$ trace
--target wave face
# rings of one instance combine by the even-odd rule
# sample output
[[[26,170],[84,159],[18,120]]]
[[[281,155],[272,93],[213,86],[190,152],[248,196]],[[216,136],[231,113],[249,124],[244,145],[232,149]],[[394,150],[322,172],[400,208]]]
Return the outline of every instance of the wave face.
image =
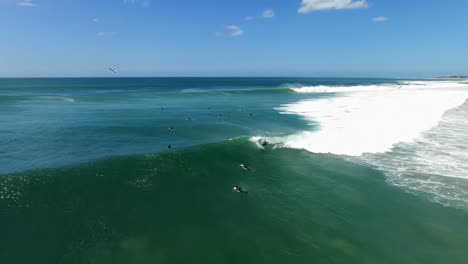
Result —
[[[245,262],[245,256],[249,256],[247,263],[304,263],[306,259],[313,263],[330,263],[330,253],[335,263],[380,263],[383,258],[389,263],[432,263],[466,263],[465,247],[468,243],[467,212],[439,206],[394,188],[382,181],[378,171],[339,159],[287,149],[279,149],[262,152],[244,138],[230,141],[200,146],[175,152],[117,157],[59,169],[36,170],[0,177],[0,227],[1,239],[0,258],[2,262],[19,264],[82,263],[116,264],[129,263],[215,263],[236,264]],[[231,188],[238,184],[250,191],[247,196],[234,193]],[[436,250],[436,256],[427,253],[427,249],[439,244],[440,240],[445,243]],[[253,170],[248,173],[241,169],[238,164],[247,161]],[[408,254],[392,254],[388,252],[404,252],[408,244],[415,245]],[[416,229],[416,232],[393,232]]]
[[[468,179],[468,167],[465,162],[468,158],[468,137],[466,132],[468,128],[468,104],[464,104],[468,97],[468,83],[443,81],[409,81],[398,84],[358,86],[328,86],[291,88],[298,93],[334,93],[334,96],[311,100],[305,100],[290,104],[283,105],[277,109],[283,114],[291,114],[298,115],[312,124],[318,124],[316,131],[308,131],[284,137],[271,138],[271,142],[280,143],[285,147],[301,149],[316,153],[328,153],[351,156],[375,165],[384,171],[391,183],[413,190],[429,193],[433,199],[447,204],[468,205],[468,182],[459,179]]]

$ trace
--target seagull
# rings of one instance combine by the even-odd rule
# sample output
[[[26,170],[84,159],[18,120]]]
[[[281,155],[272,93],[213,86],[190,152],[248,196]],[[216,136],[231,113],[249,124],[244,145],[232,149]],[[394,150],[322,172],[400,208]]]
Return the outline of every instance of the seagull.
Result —
[[[117,74],[117,71],[111,68],[108,69],[113,72],[115,74]]]

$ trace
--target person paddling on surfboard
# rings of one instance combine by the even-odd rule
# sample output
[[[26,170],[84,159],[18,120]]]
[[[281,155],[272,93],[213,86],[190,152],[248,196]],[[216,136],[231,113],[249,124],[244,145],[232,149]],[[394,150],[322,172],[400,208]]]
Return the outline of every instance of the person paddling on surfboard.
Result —
[[[248,191],[244,190],[243,188],[239,186],[235,186],[233,189],[234,191],[242,194],[248,194]]]
[[[250,167],[244,164],[240,164],[240,167],[247,171],[250,171]]]

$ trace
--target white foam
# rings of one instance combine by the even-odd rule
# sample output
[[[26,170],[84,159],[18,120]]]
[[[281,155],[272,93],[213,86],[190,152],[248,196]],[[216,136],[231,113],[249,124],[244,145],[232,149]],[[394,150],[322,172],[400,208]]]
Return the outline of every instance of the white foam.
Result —
[[[352,92],[375,91],[389,91],[401,89],[401,88],[414,90],[419,89],[440,89],[441,87],[448,88],[463,88],[468,86],[468,83],[457,82],[449,81],[404,81],[400,83],[385,84],[365,85],[343,86],[328,86],[324,85],[314,86],[290,86],[289,89],[299,93],[348,93]]]
[[[461,105],[468,97],[468,84],[443,81],[419,81],[417,82],[406,82],[399,85],[373,85],[367,86],[318,88],[322,91],[340,91],[340,93],[327,98],[301,101],[296,103],[284,105],[277,109],[284,114],[296,114],[311,122],[318,123],[320,128],[316,131],[307,131],[302,133],[281,138],[269,139],[273,142],[281,142],[287,147],[303,149],[317,153],[330,153],[342,155],[359,156],[365,153],[380,153],[388,151],[398,142],[410,142],[426,131],[437,125],[446,111]],[[295,88],[303,91],[314,91],[309,87]]]
[[[184,93],[199,93],[208,92],[208,90],[206,90],[198,88],[187,88],[182,90],[179,92]]]
[[[293,88],[295,87],[290,87],[290,89],[296,92],[301,93],[338,93],[349,92],[370,91],[385,90],[398,89],[402,85],[388,84],[384,84],[382,85],[372,85],[350,86],[326,86],[322,85],[318,86],[309,86],[299,87]]]
[[[430,130],[425,132],[417,139],[410,143],[400,143],[395,145],[391,152],[380,154],[371,154],[363,155],[361,159],[374,165],[386,173],[389,183],[414,191],[426,193],[430,195],[432,199],[447,205],[468,208],[468,133],[466,133],[468,126],[468,102],[461,106],[461,107],[448,111],[443,117],[439,125]]]
[[[75,102],[75,99],[70,97],[62,96],[38,96],[35,98],[46,100],[59,100],[67,102]]]
[[[296,148],[318,153],[330,153],[349,156],[353,160],[372,164],[384,172],[390,183],[408,190],[428,195],[431,199],[446,205],[468,208],[468,112],[468,103],[463,104],[468,98],[468,83],[451,81],[407,81],[397,85],[388,85],[345,87],[307,87],[297,88],[299,93],[328,91],[335,93],[325,98],[321,97],[314,100],[306,100],[291,104],[283,105],[277,109],[284,114],[295,114],[316,125],[313,130],[293,135],[267,139],[272,143],[278,143],[285,147]]]

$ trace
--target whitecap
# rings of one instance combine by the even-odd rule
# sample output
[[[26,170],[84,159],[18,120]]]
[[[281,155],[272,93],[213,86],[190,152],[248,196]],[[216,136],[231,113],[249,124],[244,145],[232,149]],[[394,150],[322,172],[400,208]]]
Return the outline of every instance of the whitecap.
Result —
[[[337,92],[332,97],[311,99],[283,105],[276,109],[283,114],[291,114],[299,116],[312,124],[310,130],[288,136],[269,138],[268,141],[283,147],[302,149],[316,153],[327,153],[343,155],[357,162],[364,162],[380,169],[387,175],[388,182],[408,190],[426,194],[433,200],[446,205],[468,208],[468,135],[468,102],[468,83],[449,81],[406,81],[396,85],[374,85],[347,87],[328,87],[324,86],[293,88],[296,92]]]
[[[468,85],[450,82],[409,82],[396,88],[388,85],[378,86],[361,86],[347,89],[351,92],[343,92],[331,97],[300,101],[295,103],[283,105],[276,109],[283,114],[295,114],[312,123],[318,123],[320,128],[315,131],[307,131],[290,136],[272,139],[277,142],[282,142],[287,147],[304,149],[316,153],[330,153],[342,155],[359,156],[365,153],[381,153],[391,150],[394,144],[401,142],[410,142],[426,131],[437,125],[446,111],[462,105],[468,97]],[[329,90],[342,89],[330,86]]]

